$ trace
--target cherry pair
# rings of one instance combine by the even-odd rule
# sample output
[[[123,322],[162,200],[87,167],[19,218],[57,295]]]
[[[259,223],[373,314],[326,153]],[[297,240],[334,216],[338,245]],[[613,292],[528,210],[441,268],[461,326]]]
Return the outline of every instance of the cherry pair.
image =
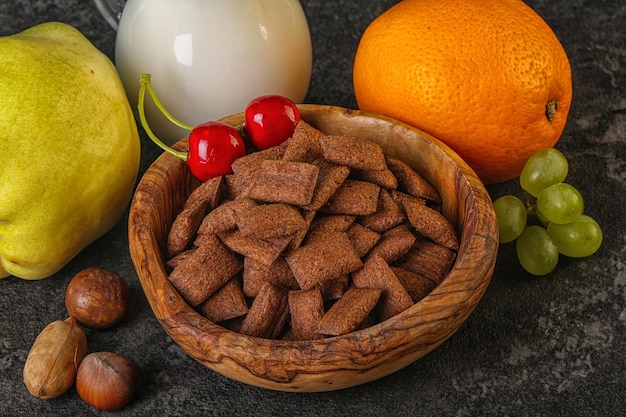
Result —
[[[234,127],[224,123],[215,121],[206,122],[193,127],[176,120],[164,107],[157,97],[151,85],[149,74],[142,74],[140,78],[140,85],[138,105],[139,114],[141,123],[149,137],[161,148],[186,162],[193,175],[201,181],[205,181],[214,177],[227,174],[232,172],[231,165],[235,160],[246,154],[246,148],[242,136],[243,132],[248,137],[253,147],[257,150],[261,150],[278,145],[291,137],[300,118],[300,114],[295,104],[287,98],[279,95],[269,95],[258,97],[249,102],[245,110],[245,122],[238,126]],[[166,145],[151,131],[146,120],[144,108],[146,89],[157,106],[170,121],[190,131],[189,138],[189,152],[177,151]]]

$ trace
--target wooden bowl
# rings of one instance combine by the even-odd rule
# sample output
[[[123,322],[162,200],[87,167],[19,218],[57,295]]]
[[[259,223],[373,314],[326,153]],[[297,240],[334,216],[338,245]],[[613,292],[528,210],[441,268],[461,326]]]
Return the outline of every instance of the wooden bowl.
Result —
[[[139,183],[130,209],[129,236],[131,257],[146,296],[155,315],[169,335],[192,357],[207,367],[229,378],[259,387],[283,391],[315,392],[341,389],[375,380],[399,370],[430,352],[455,333],[474,309],[486,290],[494,269],[498,244],[498,229],[490,198],[477,176],[460,157],[439,141],[416,129],[391,119],[337,107],[317,105],[300,105],[302,118],[327,134],[360,136],[378,142],[388,155],[404,160],[425,177],[439,192],[443,200],[442,212],[456,226],[460,239],[460,247],[455,264],[446,278],[429,295],[404,312],[374,326],[341,336],[312,341],[271,340],[246,336],[226,329],[208,320],[191,308],[169,282],[164,264],[164,249],[169,228],[188,195],[197,184],[183,162],[168,154],[161,155],[147,171]],[[238,114],[221,120],[233,125],[243,122],[243,114]],[[183,140],[176,145],[184,148],[187,142]]]

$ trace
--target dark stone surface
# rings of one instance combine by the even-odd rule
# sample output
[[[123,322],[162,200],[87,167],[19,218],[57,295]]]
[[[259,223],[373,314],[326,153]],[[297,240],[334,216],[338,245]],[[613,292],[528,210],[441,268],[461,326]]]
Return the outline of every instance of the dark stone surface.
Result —
[[[520,269],[510,245],[502,247],[493,280],[482,302],[460,330],[435,351],[397,373],[368,384],[336,392],[308,394],[274,392],[238,383],[212,372],[190,358],[166,334],[152,314],[138,282],[129,255],[125,216],[113,230],[90,246],[61,271],[49,279],[31,282],[11,277],[0,282],[0,416],[103,415],[81,401],[74,388],[60,398],[46,401],[29,396],[22,382],[22,367],[34,338],[49,322],[66,317],[63,294],[72,275],[87,267],[109,268],[121,274],[130,285],[131,309],[124,322],[109,330],[88,333],[90,351],[111,350],[130,358],[139,371],[139,388],[135,400],[115,415],[124,416],[232,415],[383,416],[618,416],[626,411],[626,273],[623,255],[626,248],[626,222],[623,214],[626,196],[626,4],[621,0],[529,0],[529,4],[550,23],[569,54],[573,72],[574,100],[567,127],[558,146],[570,160],[571,171],[568,181],[578,187],[586,198],[587,212],[599,220],[605,231],[605,242],[597,254],[585,260],[562,260],[556,271],[546,278],[531,278]],[[396,1],[380,0],[366,2],[302,0],[313,36],[314,70],[307,102],[356,108],[351,79],[352,60],[360,35],[368,23]],[[0,35],[10,35],[42,21],[59,20],[74,25],[108,56],[112,56],[116,33],[105,23],[90,0],[14,0],[0,3]],[[160,152],[143,138],[143,170]],[[516,190],[515,181],[488,188],[493,197]]]

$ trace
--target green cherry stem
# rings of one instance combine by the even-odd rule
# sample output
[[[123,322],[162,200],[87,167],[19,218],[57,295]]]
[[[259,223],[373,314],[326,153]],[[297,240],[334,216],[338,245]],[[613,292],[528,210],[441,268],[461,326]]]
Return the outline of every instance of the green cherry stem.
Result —
[[[138,110],[140,121],[146,133],[154,143],[167,152],[182,160],[186,160],[187,156],[187,152],[178,151],[168,146],[164,143],[154,134],[147,121],[145,113],[145,94],[147,90],[156,105],[169,121],[187,130],[192,130],[193,127],[177,120],[168,112],[158,98],[150,82],[151,77],[150,74],[141,74],[140,79],[140,87],[138,101]]]
[[[151,74],[144,73],[140,75],[140,86],[138,102],[138,110],[141,123],[149,138],[163,150],[183,160],[186,160],[187,153],[175,150],[168,146],[159,139],[150,128],[145,115],[145,95],[147,90],[150,96],[157,107],[168,120],[174,124],[188,131],[192,131],[194,127],[183,122],[175,118],[165,107],[159,99],[154,89],[151,84]],[[243,138],[246,133],[243,126],[243,122],[234,127]]]

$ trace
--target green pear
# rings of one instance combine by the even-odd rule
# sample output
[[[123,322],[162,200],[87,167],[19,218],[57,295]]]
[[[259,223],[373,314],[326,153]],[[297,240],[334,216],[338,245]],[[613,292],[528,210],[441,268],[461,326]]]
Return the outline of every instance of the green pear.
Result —
[[[140,145],[137,126],[120,78],[113,63],[74,27],[62,23],[50,22],[38,25],[16,34],[0,38],[0,278],[11,275],[26,279],[41,279],[56,273],[84,248],[109,230],[121,219],[132,197],[140,162]]]

